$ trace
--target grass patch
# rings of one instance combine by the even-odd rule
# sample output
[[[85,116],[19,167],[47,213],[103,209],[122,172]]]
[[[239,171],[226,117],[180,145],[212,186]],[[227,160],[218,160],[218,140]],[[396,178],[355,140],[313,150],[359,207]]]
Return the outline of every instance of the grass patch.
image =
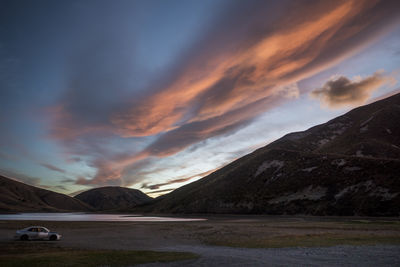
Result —
[[[155,262],[167,262],[193,259],[198,258],[198,255],[186,252],[169,252],[147,251],[131,251],[97,250],[80,250],[69,248],[64,248],[53,246],[48,246],[44,243],[35,244],[34,247],[25,245],[21,243],[19,244],[12,243],[8,245],[2,245],[0,255],[1,267],[22,266],[124,266]]]
[[[245,238],[237,239],[214,239],[210,238],[205,240],[205,243],[210,245],[251,248],[273,248],[296,247],[326,247],[340,245],[364,245],[387,244],[400,244],[400,237],[396,236],[384,236],[362,235],[351,235],[329,234],[316,234],[314,235],[303,235],[283,236],[279,236],[263,239],[249,239]]]

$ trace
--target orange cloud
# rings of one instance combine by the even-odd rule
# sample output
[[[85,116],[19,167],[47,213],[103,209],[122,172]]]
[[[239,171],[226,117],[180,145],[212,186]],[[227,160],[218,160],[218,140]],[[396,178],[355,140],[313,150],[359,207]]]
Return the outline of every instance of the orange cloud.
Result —
[[[284,12],[273,13],[274,9],[269,8],[267,1],[261,1],[254,5],[250,17],[245,17],[242,13],[228,14],[227,21],[219,26],[200,44],[179,64],[170,79],[156,90],[140,99],[135,98],[128,106],[118,107],[118,111],[112,110],[107,122],[80,125],[76,123],[62,107],[56,113],[61,123],[56,123],[54,135],[61,139],[70,139],[95,132],[106,132],[125,137],[136,137],[155,136],[155,141],[140,152],[102,157],[92,162],[98,173],[90,180],[79,179],[78,184],[117,184],[128,168],[139,162],[152,157],[165,157],[178,153],[191,145],[215,136],[231,133],[249,123],[259,115],[287,100],[288,96],[296,97],[299,93],[295,83],[326,69],[353,54],[372,42],[388,27],[397,16],[398,5],[396,1],[360,0],[339,1],[295,1],[284,8]]]
[[[78,179],[76,183],[81,185],[96,184],[121,185],[121,177],[126,167],[131,165],[146,158],[151,155],[146,151],[144,151],[135,155],[124,155],[126,154],[119,155],[106,159],[99,159],[95,161],[93,165],[97,168],[97,172],[95,176],[91,179],[83,179],[85,178]]]
[[[269,96],[284,85],[298,81],[304,74],[302,70],[318,58],[327,46],[344,45],[347,40],[373,23],[373,19],[366,21],[356,20],[360,14],[371,12],[375,7],[377,1],[336,1],[328,4],[324,2],[300,8],[296,11],[295,18],[291,17],[282,18],[274,30],[266,30],[265,35],[258,37],[251,43],[246,42],[236,50],[224,52],[219,50],[214,53],[206,52],[207,58],[200,60],[196,57],[171,85],[148,97],[133,107],[121,113],[113,115],[111,119],[121,135],[126,136],[147,136],[169,131],[181,125],[185,120],[190,122],[204,120],[219,116]],[[319,66],[307,71],[307,76],[319,70]],[[195,106],[200,106],[197,111],[192,111]]]

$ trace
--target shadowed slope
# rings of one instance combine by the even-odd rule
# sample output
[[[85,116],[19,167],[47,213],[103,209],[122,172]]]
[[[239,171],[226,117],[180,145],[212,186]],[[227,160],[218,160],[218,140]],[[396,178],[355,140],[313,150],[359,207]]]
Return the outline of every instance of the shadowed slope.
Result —
[[[98,210],[110,210],[131,208],[144,203],[148,202],[153,199],[139,190],[121,187],[113,186],[109,187],[104,187],[92,189],[81,193],[75,196],[75,198],[86,203],[91,206]]]
[[[35,187],[1,176],[0,177],[0,211],[14,212],[37,211],[90,211],[92,208],[79,200],[73,198],[66,195]]]
[[[348,215],[398,216],[400,212],[400,94],[353,110],[326,123],[314,127],[302,132],[291,133],[264,147],[237,160],[200,180],[187,185],[159,198],[145,209],[155,212],[215,213],[248,213],[293,214]]]

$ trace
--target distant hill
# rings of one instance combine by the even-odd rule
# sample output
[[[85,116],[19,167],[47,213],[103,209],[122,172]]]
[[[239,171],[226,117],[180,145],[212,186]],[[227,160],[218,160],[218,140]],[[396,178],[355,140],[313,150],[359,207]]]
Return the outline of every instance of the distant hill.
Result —
[[[86,204],[77,199],[75,199],[66,195],[35,187],[1,176],[0,177],[0,211],[7,212],[50,211],[54,212],[69,211],[89,211],[93,209]]]
[[[386,99],[354,109],[344,115],[302,132],[291,133],[262,148],[237,160],[215,172],[199,180],[158,198],[151,204],[146,207],[146,211],[176,213],[252,213],[277,214],[349,215],[400,216],[400,93]]]
[[[121,187],[113,186],[108,187],[102,187],[89,190],[81,193],[75,196],[75,198],[89,205],[97,210],[125,210],[150,201],[153,199],[139,190]]]

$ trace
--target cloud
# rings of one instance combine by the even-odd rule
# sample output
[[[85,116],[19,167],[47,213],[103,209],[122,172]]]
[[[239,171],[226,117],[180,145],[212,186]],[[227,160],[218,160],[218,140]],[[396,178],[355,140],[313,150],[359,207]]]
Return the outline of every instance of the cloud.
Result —
[[[172,184],[178,183],[182,183],[186,182],[195,178],[200,178],[208,175],[215,171],[217,169],[213,169],[211,170],[193,175],[188,177],[170,180],[164,183],[154,184],[148,185],[150,184],[144,183],[142,184],[141,188],[144,189],[148,189],[152,190],[159,189],[160,187]],[[150,193],[158,193],[163,191],[153,191]]]
[[[260,100],[256,102],[236,110],[232,111],[220,116],[202,121],[195,121],[184,125],[168,132],[162,135],[138,154],[121,154],[105,159],[96,160],[93,164],[97,169],[96,175],[91,180],[82,179],[78,179],[77,184],[97,184],[120,185],[122,177],[127,169],[138,168],[143,167],[142,161],[152,157],[167,157],[176,154],[192,145],[216,136],[231,134],[248,124],[257,116],[265,112],[266,107],[271,108],[281,103],[282,99],[277,94]]]
[[[98,170],[92,179],[77,179],[78,184],[102,185],[107,184],[121,184],[128,170],[145,160],[174,155],[193,145],[214,137],[231,134],[249,124],[258,116],[300,94],[296,83],[328,68],[357,52],[374,41],[387,30],[397,16],[399,4],[395,1],[301,1],[279,4],[266,1],[241,1],[236,7],[228,8],[210,31],[177,62],[165,79],[160,79],[144,93],[134,93],[130,96],[113,88],[125,88],[124,77],[120,75],[110,82],[106,71],[88,72],[89,79],[85,75],[85,70],[90,70],[90,64],[84,64],[71,81],[71,88],[55,108],[53,120],[52,137],[62,141],[74,155],[90,155],[94,158],[90,164]],[[112,138],[127,140],[147,140],[145,148],[130,152],[115,153],[103,145],[104,140]],[[140,176],[129,180],[140,181]],[[89,57],[90,62],[100,65]]]
[[[62,173],[66,173],[66,171],[53,165],[46,163],[40,163],[40,165],[50,170]]]
[[[171,189],[166,189],[158,190],[147,192],[145,193],[149,195],[157,194],[157,195],[161,193],[171,192],[172,191],[178,188],[173,188]]]
[[[75,179],[67,178],[63,180],[60,181],[63,183],[74,183],[77,181]]]
[[[379,71],[374,73],[374,74],[363,79],[359,77],[357,77],[351,80],[346,77],[342,76],[335,77],[327,82],[320,88],[313,90],[310,94],[310,96],[321,101],[322,104],[330,108],[340,108],[344,106],[354,106],[366,103],[371,96],[372,92],[389,83],[394,84],[394,78],[384,75],[383,71]]]
[[[386,13],[380,13],[381,6],[391,7],[386,3],[375,3],[371,1],[339,1],[335,2],[317,2],[312,5],[297,5],[288,7],[287,15],[281,17],[273,22],[266,20],[267,24],[258,19],[253,18],[245,25],[250,29],[260,29],[240,36],[233,25],[223,33],[233,38],[234,49],[229,49],[225,38],[210,39],[204,48],[193,52],[199,56],[192,56],[176,79],[157,93],[146,97],[120,113],[112,115],[111,119],[119,134],[127,137],[154,135],[172,130],[187,122],[200,121],[219,116],[255,102],[271,95],[281,88],[319,71],[329,65],[333,57],[341,58],[361,44],[355,41],[359,36],[370,34],[377,26],[372,23],[379,19],[385,19]],[[268,17],[267,5],[256,5],[259,10],[252,10],[255,16]],[[237,14],[231,14],[232,20]]]
[[[82,162],[82,159],[79,157],[70,157],[72,158],[68,158],[67,161],[70,162],[76,163],[81,162]]]
[[[58,192],[59,191],[68,191],[70,190],[66,187],[62,185],[51,186],[41,185],[41,189],[42,188],[49,190]]]

